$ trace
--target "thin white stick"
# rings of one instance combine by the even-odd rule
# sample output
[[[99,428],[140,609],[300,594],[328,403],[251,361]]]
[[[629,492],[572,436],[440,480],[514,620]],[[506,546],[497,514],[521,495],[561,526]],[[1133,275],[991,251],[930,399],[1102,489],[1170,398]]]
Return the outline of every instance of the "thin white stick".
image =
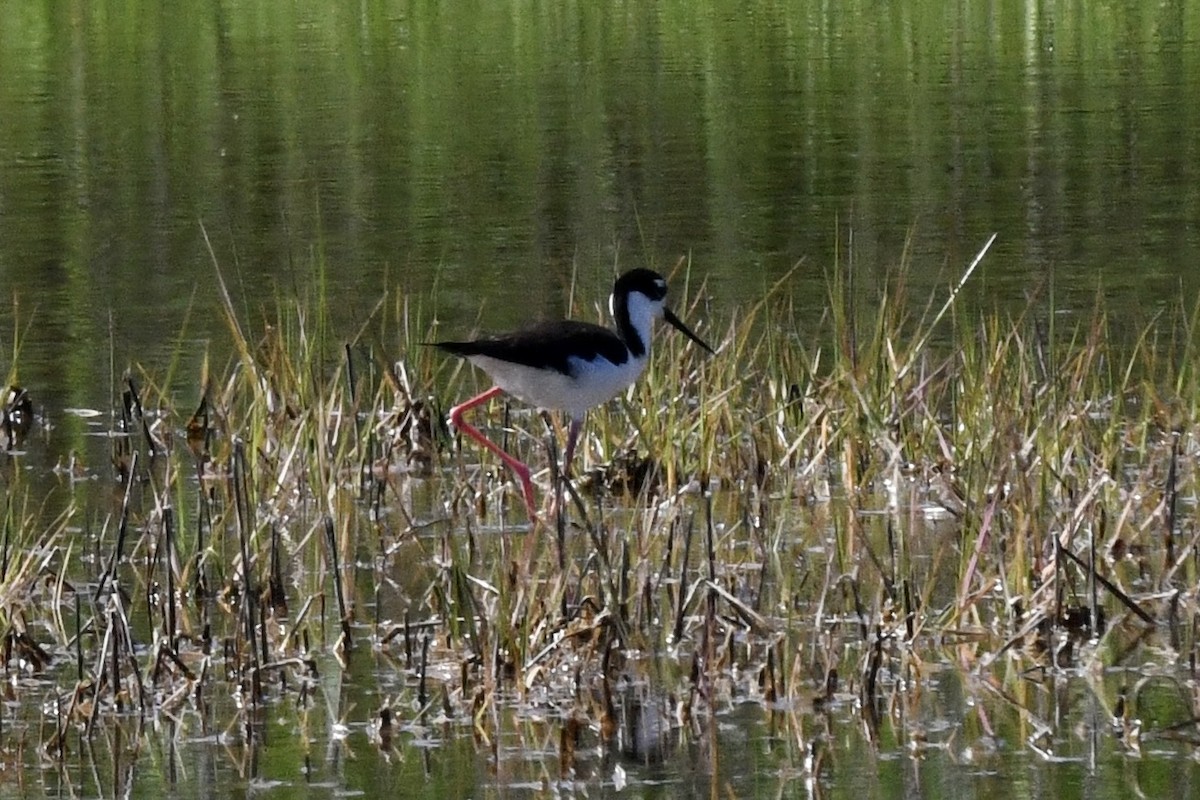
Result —
[[[985,243],[967,268],[945,302],[913,349],[911,357],[908,362],[897,374],[897,380],[902,379],[916,362],[918,357],[930,339],[937,324],[950,308],[974,271],[997,238],[998,233],[993,233]]]

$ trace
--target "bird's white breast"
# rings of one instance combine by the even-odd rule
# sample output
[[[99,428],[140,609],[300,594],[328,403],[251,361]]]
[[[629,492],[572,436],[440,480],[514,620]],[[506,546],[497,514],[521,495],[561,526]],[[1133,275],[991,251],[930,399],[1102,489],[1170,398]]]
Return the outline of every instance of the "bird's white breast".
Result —
[[[611,399],[634,382],[645,368],[647,357],[637,358],[630,357],[623,364],[615,365],[600,356],[590,361],[574,357],[570,358],[572,374],[567,375],[552,369],[538,369],[477,354],[468,358],[471,362],[489,374],[501,389],[524,402],[541,408],[565,411],[575,418],[581,418],[588,409]]]

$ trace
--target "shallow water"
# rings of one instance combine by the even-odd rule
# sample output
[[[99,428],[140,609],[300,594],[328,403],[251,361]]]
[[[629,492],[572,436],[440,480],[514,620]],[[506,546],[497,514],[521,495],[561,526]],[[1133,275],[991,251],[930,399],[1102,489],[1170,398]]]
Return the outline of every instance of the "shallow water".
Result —
[[[131,696],[122,715],[105,709],[91,737],[73,725],[62,758],[45,746],[75,670],[73,651],[56,651],[49,680],[14,674],[5,716],[6,760],[22,777],[20,783],[0,786],[0,796],[205,796],[248,793],[272,796],[531,797],[554,796],[740,797],[1005,796],[1116,798],[1194,785],[1198,779],[1191,709],[1195,682],[1186,664],[1145,666],[1141,659],[1168,647],[1169,629],[1152,633],[1124,656],[1094,654],[1095,643],[1075,642],[1069,665],[1053,667],[1021,646],[993,661],[977,627],[938,624],[937,554],[960,534],[955,523],[917,506],[863,516],[865,542],[880,542],[890,521],[906,537],[910,579],[928,590],[921,632],[906,640],[901,623],[883,634],[884,659],[873,701],[866,694],[864,664],[880,631],[863,629],[847,595],[822,591],[820,575],[838,561],[837,549],[820,520],[850,512],[836,498],[828,508],[794,509],[777,524],[796,533],[776,555],[798,566],[788,585],[763,588],[782,695],[767,698],[761,637],[723,611],[726,654],[710,679],[696,680],[690,666],[702,653],[702,628],[689,621],[685,638],[665,650],[631,648],[613,687],[613,731],[605,733],[600,655],[585,644],[557,644],[550,658],[529,654],[520,674],[500,680],[494,707],[473,720],[470,709],[488,681],[467,656],[470,638],[449,643],[444,622],[425,627],[448,547],[466,547],[464,531],[445,539],[440,524],[391,542],[362,541],[350,601],[358,607],[351,651],[335,656],[336,610],[328,594],[308,611],[306,650],[280,636],[273,644],[264,702],[255,710],[233,692],[227,642],[238,638],[218,613],[209,679],[172,702],[176,678],[151,679],[152,649],[145,643],[137,656],[158,699],[143,718]],[[552,536],[532,538],[518,527],[507,532],[476,530],[472,571],[483,579],[529,546],[555,552]],[[285,567],[292,613],[280,623],[298,625],[300,599],[325,584],[298,562]],[[639,514],[612,509],[608,524],[632,547],[662,547],[640,531]],[[722,580],[749,602],[760,567],[725,556],[717,561],[741,575]],[[568,537],[569,563],[587,575],[593,542],[577,530]],[[1102,647],[1121,650],[1141,632],[1136,620],[1122,619]],[[139,598],[131,603],[138,642],[150,643],[156,636]],[[416,485],[411,508],[419,517],[438,516],[426,488]],[[193,639],[179,650],[196,670],[202,647]],[[822,677],[832,665],[840,674],[826,697]],[[389,732],[382,732],[379,713],[386,706],[395,714]],[[630,599],[630,621],[644,616],[640,596]],[[127,575],[135,588],[142,570],[135,555]],[[100,643],[85,635],[88,669]],[[703,558],[693,551],[690,576],[703,571]],[[182,628],[195,632],[196,609],[190,609]],[[665,622],[652,622],[635,637],[651,636]],[[738,539],[727,552],[756,550]],[[289,663],[289,658],[311,658],[310,668]]]

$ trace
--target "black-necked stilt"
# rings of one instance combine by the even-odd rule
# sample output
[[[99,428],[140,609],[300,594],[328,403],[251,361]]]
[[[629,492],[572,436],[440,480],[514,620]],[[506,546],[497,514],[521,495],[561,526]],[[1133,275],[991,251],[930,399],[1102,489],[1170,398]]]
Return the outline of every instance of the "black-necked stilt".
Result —
[[[585,411],[608,400],[632,384],[648,364],[652,323],[660,316],[710,353],[715,352],[665,306],[667,283],[661,275],[649,269],[633,269],[617,278],[610,300],[610,311],[616,323],[616,331],[591,323],[567,320],[545,323],[513,333],[464,342],[436,342],[434,346],[466,359],[489,374],[496,385],[487,391],[451,409],[449,419],[454,426],[499,456],[519,478],[530,517],[537,518],[529,467],[500,448],[463,419],[464,413],[504,392],[538,408],[566,411],[571,420],[563,467],[568,471]]]

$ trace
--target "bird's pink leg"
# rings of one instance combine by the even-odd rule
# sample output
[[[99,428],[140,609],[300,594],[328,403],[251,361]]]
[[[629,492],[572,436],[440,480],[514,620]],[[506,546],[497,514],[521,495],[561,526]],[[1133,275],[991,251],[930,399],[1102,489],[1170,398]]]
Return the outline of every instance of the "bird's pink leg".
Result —
[[[569,430],[563,465],[563,474],[567,476],[571,475],[571,465],[578,436],[582,423],[582,418],[572,418]]]
[[[483,404],[502,393],[502,389],[497,386],[452,408],[449,414],[450,421],[455,428],[466,434],[497,455],[516,475],[520,481],[531,522],[537,523],[536,507],[530,471],[529,467],[506,452],[463,419],[463,414],[471,409]]]

